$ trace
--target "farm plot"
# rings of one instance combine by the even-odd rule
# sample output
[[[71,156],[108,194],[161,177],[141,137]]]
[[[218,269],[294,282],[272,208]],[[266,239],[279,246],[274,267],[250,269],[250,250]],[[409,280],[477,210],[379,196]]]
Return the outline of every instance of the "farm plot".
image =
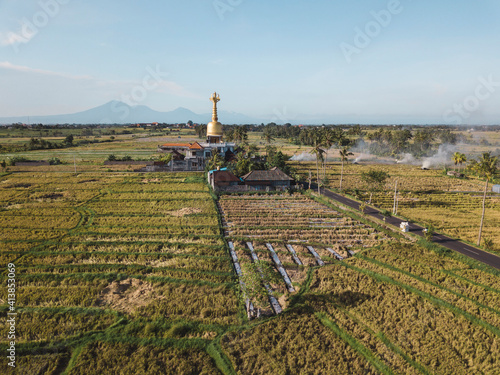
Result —
[[[482,195],[478,193],[452,193],[436,192],[432,194],[419,194],[403,191],[400,195],[398,207],[398,212],[402,215],[408,217],[425,224],[431,224],[438,230],[447,234],[472,242],[477,240],[482,210]],[[500,195],[491,193],[487,195],[485,207],[485,218],[483,230],[483,237],[493,240],[493,250],[500,251],[500,207]],[[386,209],[392,209],[393,195],[380,193],[374,196],[373,202],[376,206]]]
[[[192,332],[193,339],[187,336],[181,344],[198,348],[200,364],[192,366],[193,371],[204,368],[202,363],[213,363],[207,348],[211,340],[201,341],[195,337],[212,337],[225,326],[238,323],[242,318],[232,265],[221,234],[215,204],[201,175],[187,174],[144,174],[96,173],[78,175],[51,173],[13,174],[0,178],[0,223],[4,229],[0,238],[2,264],[15,263],[17,277],[16,308],[25,317],[19,327],[18,349],[23,361],[34,362],[35,358],[27,354],[36,346],[39,352],[46,353],[47,342],[60,343],[65,353],[71,356],[73,348],[97,342],[97,335],[106,336],[112,331],[126,342],[133,341],[138,327],[152,335],[145,327],[152,324],[165,328],[179,323],[190,329],[177,329],[177,336],[184,336],[183,332]],[[7,311],[6,301],[0,295],[0,311]],[[141,352],[146,347],[139,343],[134,350]],[[166,342],[176,354],[176,343]],[[2,272],[0,279],[5,286],[6,273]],[[6,343],[2,338],[0,345],[3,349]],[[66,357],[61,369],[70,361]],[[168,357],[165,367],[174,359]],[[77,355],[81,348],[72,353]]]
[[[373,205],[392,212],[394,200],[394,192],[396,180],[399,194],[398,214],[426,225],[431,224],[439,231],[451,236],[475,243],[477,239],[482,210],[482,194],[484,187],[484,182],[474,178],[455,178],[444,175],[441,170],[423,170],[418,167],[399,164],[386,165],[382,164],[365,165],[361,164],[350,164],[345,166],[343,178],[343,191],[354,196],[360,200],[368,201],[369,193],[361,178],[361,173],[374,169],[387,172],[390,176],[382,191],[373,194]],[[500,252],[500,196],[489,192],[486,202],[486,213],[482,237],[494,241],[489,250]],[[328,188],[338,189],[340,184],[340,165],[332,162],[327,169]],[[311,163],[293,163],[300,173],[307,181],[309,169],[314,170],[315,165]],[[313,173],[313,181],[317,180]]]
[[[388,239],[384,234],[378,232],[373,228],[299,194],[291,196],[222,196],[218,204],[223,217],[223,224],[225,228],[225,234],[234,252],[233,260],[236,267],[241,267],[243,280],[250,278],[245,273],[256,274],[257,282],[263,283],[271,308],[264,298],[258,298],[255,288],[245,292],[258,314],[266,315],[273,312],[278,313],[286,306],[289,295],[300,289],[309,267],[320,266],[352,256],[361,249],[372,247]],[[262,271],[265,264],[269,265],[267,273]],[[249,316],[255,316],[254,312],[249,311]],[[247,281],[253,283],[255,279]]]
[[[467,259],[450,252],[437,252],[415,244],[403,244],[394,242],[363,250],[355,257],[314,269],[312,280],[304,285],[304,293],[293,301],[289,313],[264,323],[233,331],[222,337],[222,345],[239,374],[300,373],[304,368],[311,372],[343,373],[424,374],[494,374],[500,366],[499,336],[500,313],[498,309],[500,295],[498,271],[485,267],[477,268]]]

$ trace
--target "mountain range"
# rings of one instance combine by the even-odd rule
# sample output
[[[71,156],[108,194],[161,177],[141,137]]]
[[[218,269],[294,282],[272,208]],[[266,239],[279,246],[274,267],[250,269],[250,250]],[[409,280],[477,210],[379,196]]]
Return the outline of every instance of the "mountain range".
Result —
[[[132,106],[120,101],[111,101],[106,104],[77,113],[60,115],[32,116],[0,117],[0,124],[26,123],[35,124],[41,123],[45,125],[62,124],[121,124],[144,123],[158,122],[159,123],[185,123],[190,120],[195,123],[208,123],[211,119],[211,114],[198,114],[193,112],[188,109],[180,107],[172,111],[166,112],[160,112],[143,105]],[[219,111],[219,120],[225,124],[257,124],[263,122],[259,119],[249,117],[239,113],[223,111]]]

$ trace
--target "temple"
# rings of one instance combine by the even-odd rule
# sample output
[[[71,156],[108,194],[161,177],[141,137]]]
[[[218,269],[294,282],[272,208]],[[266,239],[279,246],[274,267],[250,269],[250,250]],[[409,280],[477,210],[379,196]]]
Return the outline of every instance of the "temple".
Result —
[[[228,161],[234,158],[234,153],[236,144],[223,141],[223,125],[218,121],[217,104],[220,100],[220,96],[215,92],[209,99],[213,102],[212,121],[207,124],[207,135],[206,142],[178,143],[167,143],[158,146],[158,151],[162,153],[172,153],[172,161],[167,166],[172,170],[181,171],[179,170],[188,171],[204,170],[206,159],[209,159],[215,152]]]

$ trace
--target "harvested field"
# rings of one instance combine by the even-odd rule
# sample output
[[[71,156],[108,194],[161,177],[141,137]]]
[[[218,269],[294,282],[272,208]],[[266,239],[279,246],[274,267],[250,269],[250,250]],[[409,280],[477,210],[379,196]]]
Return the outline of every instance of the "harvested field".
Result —
[[[159,297],[154,295],[154,290],[151,284],[137,279],[132,279],[131,278],[121,281],[114,281],[108,286],[102,290],[98,300],[97,301],[97,306],[104,306],[119,311],[129,313],[134,312],[137,308],[148,305],[152,300]]]

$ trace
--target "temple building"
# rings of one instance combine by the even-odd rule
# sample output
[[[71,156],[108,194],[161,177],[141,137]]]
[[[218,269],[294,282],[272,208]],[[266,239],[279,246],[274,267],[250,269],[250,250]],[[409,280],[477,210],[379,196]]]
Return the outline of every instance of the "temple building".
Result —
[[[205,160],[210,158],[214,153],[218,153],[223,158],[230,161],[234,156],[236,144],[223,141],[223,125],[218,121],[217,104],[220,100],[219,96],[216,92],[209,98],[213,103],[212,121],[207,124],[207,137],[206,142],[178,143],[168,143],[158,146],[158,151],[164,153],[171,152],[173,157],[169,167],[173,170],[184,170],[189,171],[204,170],[205,166]]]

